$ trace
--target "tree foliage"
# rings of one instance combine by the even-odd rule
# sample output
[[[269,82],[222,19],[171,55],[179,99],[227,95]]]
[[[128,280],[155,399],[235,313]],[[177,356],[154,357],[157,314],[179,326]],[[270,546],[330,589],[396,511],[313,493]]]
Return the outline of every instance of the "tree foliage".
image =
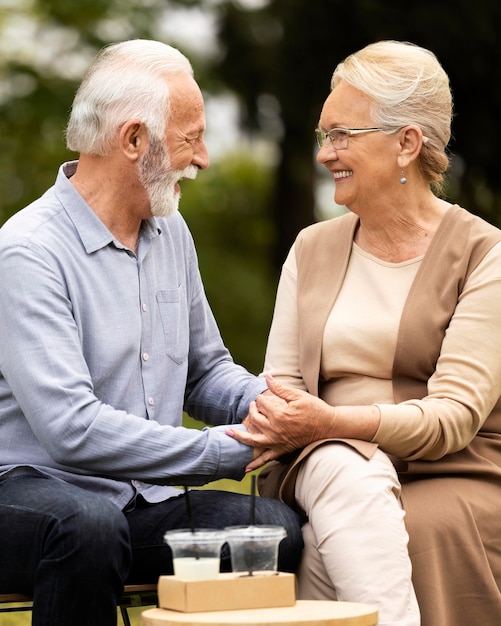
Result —
[[[299,228],[315,220],[314,205],[315,170],[313,133],[323,101],[328,93],[330,77],[337,62],[356,49],[380,38],[408,40],[430,48],[437,54],[451,78],[456,107],[452,151],[456,156],[450,188],[451,199],[462,201],[469,209],[499,224],[501,179],[497,174],[497,152],[500,136],[501,85],[496,78],[501,59],[498,33],[501,26],[501,5],[495,0],[477,0],[473,11],[469,0],[413,0],[409,2],[357,0],[348,3],[337,0],[270,0],[258,9],[247,8],[251,4],[228,0],[76,0],[41,0],[20,10],[15,2],[0,9],[0,31],[12,13],[24,14],[35,21],[33,50],[43,50],[42,59],[22,54],[5,60],[0,66],[0,131],[8,149],[0,156],[1,212],[4,218],[35,196],[52,180],[54,163],[65,157],[62,136],[72,95],[83,70],[83,64],[100,46],[115,40],[136,37],[166,38],[162,26],[175,10],[201,7],[216,15],[221,52],[214,57],[190,54],[203,87],[212,90],[226,84],[239,94],[247,128],[278,142],[280,156],[275,175],[275,193],[269,208],[277,226],[277,260],[281,259]],[[191,27],[188,20],[184,40]],[[80,66],[74,62],[79,55]]]

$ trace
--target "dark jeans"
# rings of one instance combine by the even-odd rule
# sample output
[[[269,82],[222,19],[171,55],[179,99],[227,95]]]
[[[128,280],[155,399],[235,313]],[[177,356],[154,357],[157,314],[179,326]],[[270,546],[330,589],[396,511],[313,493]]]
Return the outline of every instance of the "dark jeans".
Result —
[[[107,499],[58,480],[45,478],[26,468],[0,480],[0,593],[17,592],[32,593],[34,598],[32,626],[112,626],[116,624],[116,608],[125,582],[136,583],[156,582],[159,575],[173,573],[171,553],[163,538],[165,530],[190,527],[184,494],[157,504],[148,504],[141,497],[125,514]],[[249,524],[249,496],[221,491],[195,490],[189,493],[196,526],[210,528]],[[256,501],[255,523],[282,525],[287,529],[287,537],[279,545],[279,571],[296,571],[303,544],[299,519],[293,511],[277,500],[258,497]],[[221,570],[231,570],[228,550],[226,545],[222,553]]]

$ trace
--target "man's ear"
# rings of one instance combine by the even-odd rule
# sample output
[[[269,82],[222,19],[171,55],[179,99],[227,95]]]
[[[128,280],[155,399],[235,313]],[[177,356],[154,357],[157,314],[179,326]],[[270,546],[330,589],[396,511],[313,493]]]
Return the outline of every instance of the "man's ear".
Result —
[[[132,160],[136,160],[144,150],[147,144],[147,136],[144,125],[140,122],[136,120],[129,120],[123,124],[120,130],[120,145],[126,157]]]

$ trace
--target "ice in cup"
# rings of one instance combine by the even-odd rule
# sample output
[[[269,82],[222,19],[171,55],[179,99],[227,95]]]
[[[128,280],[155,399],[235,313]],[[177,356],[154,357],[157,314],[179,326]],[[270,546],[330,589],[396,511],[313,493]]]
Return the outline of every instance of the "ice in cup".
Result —
[[[187,581],[215,579],[219,575],[220,567],[221,549],[226,540],[226,531],[211,529],[180,529],[167,531],[163,538],[172,550],[174,574],[177,578]]]
[[[287,534],[285,528],[281,526],[265,525],[250,525],[248,526],[235,526],[226,528],[227,539],[230,549],[232,568],[233,572],[245,572],[249,575],[272,575],[277,572],[278,554],[279,544]]]

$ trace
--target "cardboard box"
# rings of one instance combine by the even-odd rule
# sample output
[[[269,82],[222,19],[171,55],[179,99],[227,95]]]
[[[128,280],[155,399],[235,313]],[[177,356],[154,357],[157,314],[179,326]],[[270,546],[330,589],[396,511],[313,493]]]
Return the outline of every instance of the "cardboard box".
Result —
[[[249,576],[239,572],[234,573],[221,573],[215,580],[185,581],[173,576],[160,576],[158,584],[158,604],[160,608],[175,610],[183,612],[198,612],[293,606],[296,602],[296,583],[294,574],[279,572],[275,575],[262,575],[256,574]]]

